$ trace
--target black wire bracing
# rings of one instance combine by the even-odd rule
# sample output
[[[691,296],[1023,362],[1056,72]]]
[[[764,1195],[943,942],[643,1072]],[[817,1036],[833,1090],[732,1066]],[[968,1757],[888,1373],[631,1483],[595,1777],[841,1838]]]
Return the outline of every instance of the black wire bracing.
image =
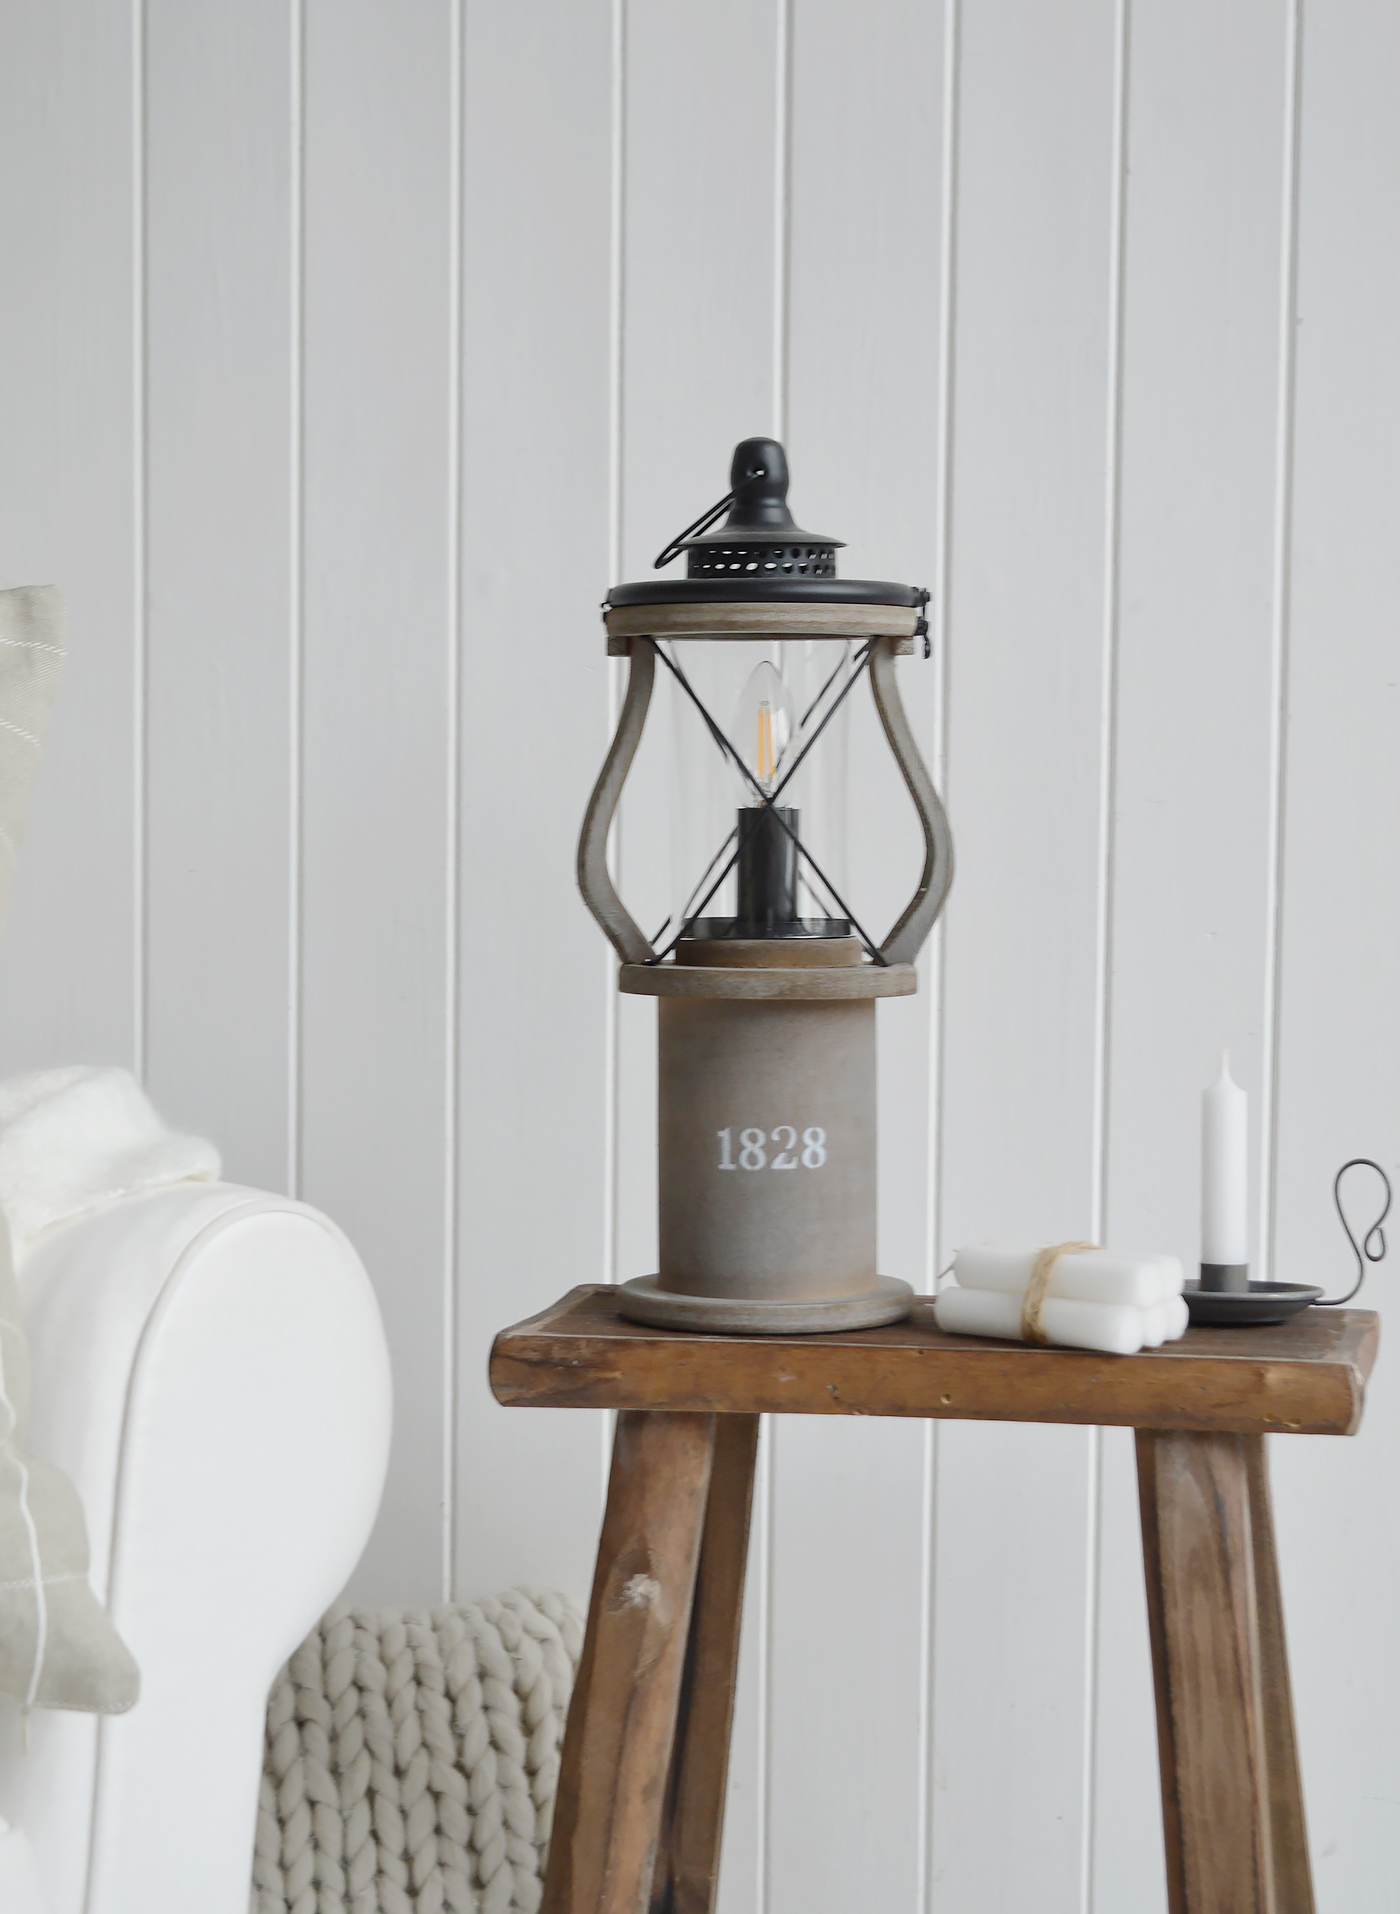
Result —
[[[817,740],[870,663],[874,640],[868,640],[858,653],[850,676],[772,793],[765,793],[752,771],[692,687],[686,674],[654,637],[645,640],[675,678],[700,715],[722,755],[727,756],[751,788],[760,809],[773,809]],[[889,963],[808,849],[778,811],[774,811],[778,823],[858,935],[869,957],[884,968]],[[646,962],[653,965],[662,962],[676,947],[692,914],[700,915],[738,862],[738,847],[693,914],[688,903],[675,938]],[[803,724],[827,692],[844,664],[842,659],[804,715]],[[707,868],[711,871],[731,839],[726,839]]]
[[[694,887],[680,914],[680,921],[683,926],[694,913],[695,901],[702,887],[718,862],[737,835],[737,824],[730,832],[712,858],[705,871]],[[673,921],[673,914],[669,914],[650,941],[655,946]],[[732,863],[720,877],[721,884]]]

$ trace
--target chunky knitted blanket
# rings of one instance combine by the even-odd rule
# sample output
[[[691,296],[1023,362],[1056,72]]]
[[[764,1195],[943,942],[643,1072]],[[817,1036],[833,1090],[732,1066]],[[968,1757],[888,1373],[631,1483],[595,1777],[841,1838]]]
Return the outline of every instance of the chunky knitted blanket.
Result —
[[[333,1608],[291,1660],[271,1690],[250,1914],[536,1914],[552,1815],[564,1721],[582,1638],[582,1618],[562,1596],[517,1590],[477,1604],[433,1611],[367,1612]]]

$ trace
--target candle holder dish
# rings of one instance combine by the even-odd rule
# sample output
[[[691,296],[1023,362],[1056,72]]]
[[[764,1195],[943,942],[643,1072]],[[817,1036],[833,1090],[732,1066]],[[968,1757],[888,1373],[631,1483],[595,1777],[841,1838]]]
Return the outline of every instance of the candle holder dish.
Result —
[[[1324,1295],[1321,1288],[1307,1285],[1261,1282],[1250,1282],[1244,1290],[1215,1290],[1202,1287],[1199,1280],[1187,1279],[1183,1291],[1191,1324],[1199,1326],[1260,1326],[1282,1322],[1320,1301]]]
[[[1357,1261],[1357,1277],[1343,1297],[1327,1298],[1320,1287],[1298,1284],[1238,1281],[1227,1287],[1222,1266],[1203,1266],[1203,1277],[1183,1285],[1191,1324],[1202,1326],[1261,1326],[1285,1321],[1311,1307],[1339,1307],[1351,1301],[1360,1291],[1369,1265],[1381,1262],[1388,1251],[1383,1225],[1392,1204],[1391,1184],[1383,1169],[1374,1160],[1361,1158],[1345,1162],[1334,1179],[1334,1202],[1344,1231]],[[1358,1242],[1345,1213],[1340,1186],[1348,1171],[1360,1167],[1372,1169],[1381,1179],[1385,1200],[1376,1221]]]

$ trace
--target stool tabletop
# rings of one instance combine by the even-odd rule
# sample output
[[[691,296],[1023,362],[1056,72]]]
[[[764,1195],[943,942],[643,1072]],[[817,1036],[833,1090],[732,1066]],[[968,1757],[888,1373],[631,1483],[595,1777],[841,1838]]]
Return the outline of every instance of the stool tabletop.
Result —
[[[1312,1308],[1285,1324],[1256,1328],[1190,1328],[1180,1341],[1127,1357],[942,1334],[934,1324],[931,1298],[917,1298],[910,1319],[892,1326],[849,1332],[764,1337],[664,1330],[631,1323],[619,1316],[612,1286],[590,1285],[573,1289],[547,1310],[500,1333],[488,1367],[493,1394],[504,1405],[689,1412],[830,1414],[1132,1426],[1141,1429],[1350,1435],[1358,1429],[1379,1338],[1379,1317],[1370,1311]]]

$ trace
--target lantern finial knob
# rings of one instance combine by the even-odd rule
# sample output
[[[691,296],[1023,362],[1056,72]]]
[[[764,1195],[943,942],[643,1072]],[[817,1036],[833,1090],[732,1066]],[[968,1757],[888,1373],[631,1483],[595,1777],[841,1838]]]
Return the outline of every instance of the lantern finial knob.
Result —
[[[784,498],[788,487],[789,475],[784,448],[778,441],[768,438],[756,437],[741,441],[735,448],[731,464],[730,476],[731,488],[735,493],[747,492],[751,486],[766,481],[762,488]]]
[[[768,438],[752,438],[740,442],[735,449],[731,465],[730,479],[733,502],[723,530],[725,535],[753,530],[795,531],[796,527],[786,503],[789,481],[789,473],[784,449],[778,441]]]

